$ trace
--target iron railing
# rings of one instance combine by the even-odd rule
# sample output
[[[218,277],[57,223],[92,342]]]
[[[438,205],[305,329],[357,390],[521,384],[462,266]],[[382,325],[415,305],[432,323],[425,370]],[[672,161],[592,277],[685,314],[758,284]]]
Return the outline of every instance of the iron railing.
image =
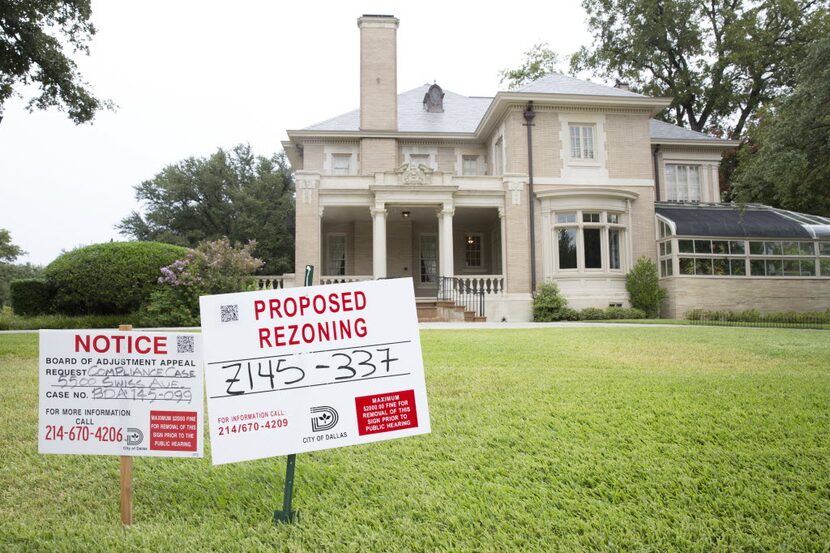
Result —
[[[830,318],[827,313],[818,312],[814,313],[780,313],[760,314],[756,312],[748,314],[742,313],[693,310],[686,314],[686,318],[693,325],[777,328],[816,329],[830,329]]]
[[[457,306],[463,307],[465,311],[473,312],[476,316],[485,317],[485,291],[481,288],[470,286],[470,284],[457,277],[453,277],[439,276],[439,283],[438,300],[451,301]]]

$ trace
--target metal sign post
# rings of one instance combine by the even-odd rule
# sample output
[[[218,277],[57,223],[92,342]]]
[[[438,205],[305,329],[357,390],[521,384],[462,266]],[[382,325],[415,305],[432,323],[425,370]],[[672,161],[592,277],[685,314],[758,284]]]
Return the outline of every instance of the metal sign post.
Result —
[[[274,511],[274,523],[289,523],[293,522],[299,518],[299,512],[292,510],[292,502],[296,454],[287,455],[286,473],[284,485],[284,498],[282,510]],[[304,276],[304,286],[311,286],[313,278],[313,265],[306,265]]]

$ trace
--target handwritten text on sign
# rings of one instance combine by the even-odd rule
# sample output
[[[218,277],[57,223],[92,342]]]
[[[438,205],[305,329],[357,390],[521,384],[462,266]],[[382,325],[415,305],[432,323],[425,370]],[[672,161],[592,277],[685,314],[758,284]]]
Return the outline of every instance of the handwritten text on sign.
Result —
[[[427,433],[430,428],[412,279],[387,280],[201,297],[201,316],[205,351],[208,404],[213,462],[217,464],[344,446]]]
[[[40,332],[39,414],[39,452],[44,453],[96,454],[143,456],[202,456],[203,400],[203,373],[200,336],[192,333],[150,333],[90,330],[45,330]]]

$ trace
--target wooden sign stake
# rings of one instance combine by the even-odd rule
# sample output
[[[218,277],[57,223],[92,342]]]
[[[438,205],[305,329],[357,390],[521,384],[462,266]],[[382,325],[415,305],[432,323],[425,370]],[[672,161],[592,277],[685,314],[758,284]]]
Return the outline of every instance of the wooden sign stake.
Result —
[[[121,455],[120,458],[120,511],[122,524],[128,526],[132,525],[133,521],[133,507],[132,503],[133,489],[132,473],[133,471],[133,460],[132,456]],[[130,331],[133,329],[132,325],[119,325],[119,331]]]
[[[296,462],[296,454],[290,454],[287,458],[285,482],[284,483],[284,494],[283,509],[274,512],[274,523],[291,523],[298,519],[299,515],[298,511],[292,510],[292,504],[295,464]],[[313,265],[306,265],[304,277],[304,286],[312,286],[313,274],[314,269]]]

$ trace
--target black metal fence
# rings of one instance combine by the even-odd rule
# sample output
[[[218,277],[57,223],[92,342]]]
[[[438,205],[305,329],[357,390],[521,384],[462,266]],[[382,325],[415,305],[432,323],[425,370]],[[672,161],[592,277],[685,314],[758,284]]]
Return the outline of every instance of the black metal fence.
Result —
[[[754,311],[744,312],[728,312],[693,310],[686,314],[686,319],[693,325],[777,328],[816,329],[830,329],[830,314],[824,312],[804,313],[794,313],[796,312],[762,314]]]
[[[467,311],[474,312],[476,316],[485,317],[485,292],[483,288],[473,287],[458,278],[441,276],[439,279],[439,285],[438,300],[451,301],[456,305],[462,307]]]

